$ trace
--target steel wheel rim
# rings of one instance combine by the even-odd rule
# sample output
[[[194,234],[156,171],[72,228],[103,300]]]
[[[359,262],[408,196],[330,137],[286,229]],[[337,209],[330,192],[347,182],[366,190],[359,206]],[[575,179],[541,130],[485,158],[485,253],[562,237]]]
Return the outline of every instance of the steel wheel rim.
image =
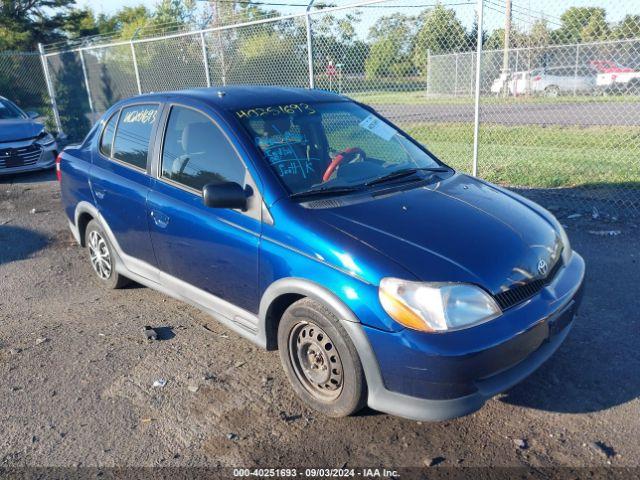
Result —
[[[289,356],[296,376],[305,389],[315,396],[327,400],[335,400],[340,394],[343,387],[343,368],[340,356],[332,340],[327,333],[315,324],[306,321],[297,323],[289,334]]]
[[[112,269],[110,254],[106,241],[99,232],[94,230],[90,232],[88,245],[91,263],[94,270],[99,277],[104,280],[108,279],[111,275]]]

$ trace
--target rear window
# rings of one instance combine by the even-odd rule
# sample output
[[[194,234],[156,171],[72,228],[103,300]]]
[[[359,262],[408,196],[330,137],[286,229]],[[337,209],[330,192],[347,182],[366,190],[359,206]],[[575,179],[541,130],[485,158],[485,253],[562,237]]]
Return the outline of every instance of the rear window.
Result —
[[[112,157],[123,162],[142,169],[146,169],[149,146],[151,133],[156,120],[158,107],[154,104],[130,106],[122,109],[115,136],[112,153]]]

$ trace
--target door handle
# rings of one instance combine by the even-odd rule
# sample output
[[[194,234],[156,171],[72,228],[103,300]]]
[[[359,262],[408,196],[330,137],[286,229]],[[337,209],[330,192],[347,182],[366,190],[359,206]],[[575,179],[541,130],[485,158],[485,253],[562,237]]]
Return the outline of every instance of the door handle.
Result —
[[[151,210],[151,217],[153,218],[154,222],[157,226],[161,228],[165,228],[168,226],[170,218],[166,215],[163,213],[156,210]]]

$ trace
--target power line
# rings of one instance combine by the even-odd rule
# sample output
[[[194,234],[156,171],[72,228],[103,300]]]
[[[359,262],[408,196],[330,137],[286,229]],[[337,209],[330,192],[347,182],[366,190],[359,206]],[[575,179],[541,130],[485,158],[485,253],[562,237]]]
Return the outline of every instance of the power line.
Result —
[[[495,12],[502,14],[506,14],[505,5],[492,2],[491,0],[485,0],[485,6],[489,9]],[[520,16],[519,15],[523,15],[523,13],[519,11],[512,10],[512,17],[518,21],[525,24],[533,24],[532,18],[530,17],[526,19]],[[544,18],[540,18],[540,20],[545,20],[549,23],[557,27],[562,27],[562,24],[550,21]],[[516,15],[513,13],[517,13],[518,15]]]
[[[434,7],[438,5],[442,5],[446,7],[452,6],[473,5],[477,2],[471,1],[464,2],[450,3],[444,4],[438,3],[402,5],[362,5],[355,7],[355,9],[368,8],[417,8]],[[302,7],[307,7],[309,3],[285,3],[248,0],[217,0],[218,2],[223,3],[270,6]],[[322,11],[323,8],[330,8],[330,5],[314,5],[317,11]]]

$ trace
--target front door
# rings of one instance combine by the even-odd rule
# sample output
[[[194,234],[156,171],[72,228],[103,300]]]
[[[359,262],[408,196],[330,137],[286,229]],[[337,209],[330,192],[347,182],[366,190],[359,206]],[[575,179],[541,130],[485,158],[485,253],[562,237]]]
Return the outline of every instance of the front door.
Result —
[[[258,312],[258,253],[261,228],[259,196],[257,187],[247,212],[227,209],[215,209],[204,206],[201,191],[205,184],[231,180],[245,186],[252,181],[237,152],[227,137],[210,116],[190,107],[175,105],[170,108],[164,136],[157,178],[148,199],[150,232],[160,271],[252,313]]]

